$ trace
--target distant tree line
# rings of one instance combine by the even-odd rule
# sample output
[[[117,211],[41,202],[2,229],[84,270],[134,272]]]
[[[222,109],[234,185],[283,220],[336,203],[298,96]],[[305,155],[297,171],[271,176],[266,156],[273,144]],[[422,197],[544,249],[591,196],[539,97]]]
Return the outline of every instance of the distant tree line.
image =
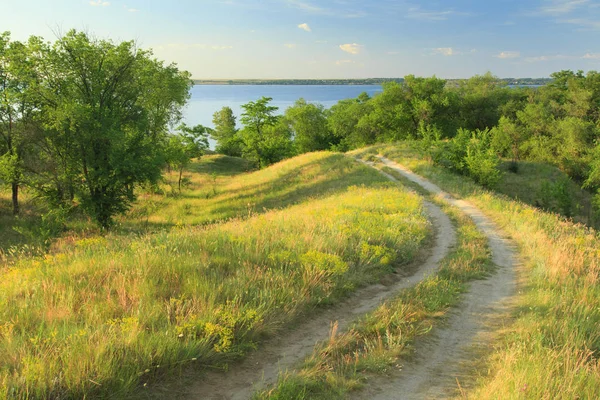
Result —
[[[137,48],[133,42],[116,43],[106,40],[98,40],[85,33],[72,30],[52,43],[33,36],[26,42],[12,41],[8,32],[0,34],[0,182],[10,186],[14,215],[19,213],[19,191],[24,185],[53,210],[68,210],[78,206],[104,228],[110,226],[113,216],[127,209],[134,199],[136,185],[158,182],[165,167],[171,166],[181,170],[189,158],[199,155],[207,145],[205,128],[180,126],[175,134],[169,134],[180,120],[182,107],[186,104],[192,82],[188,73],[154,59],[151,52]]]
[[[194,85],[380,85],[392,82],[403,83],[405,78],[365,78],[363,79],[245,79],[223,80],[206,80],[194,79]],[[503,78],[500,80],[508,85],[517,85],[521,86],[525,85],[545,85],[553,80],[550,78]],[[449,79],[445,81],[450,85],[455,84],[459,84],[462,80],[458,79]]]
[[[342,100],[329,109],[300,99],[281,116],[275,116],[276,108],[269,105],[270,98],[263,98],[245,105],[241,120],[243,126],[238,130],[232,110],[226,107],[214,115],[214,138],[217,142],[217,152],[249,158],[262,167],[296,154],[325,149],[345,151],[378,143],[411,140],[435,163],[471,177],[485,186],[492,187],[500,180],[499,164],[502,157],[512,159],[511,169],[517,171],[519,160],[534,160],[557,166],[576,182],[596,194],[600,188],[600,73],[593,71],[587,72],[560,71],[552,75],[552,81],[541,87],[509,87],[505,81],[489,74],[451,82],[437,78],[405,77],[401,83],[391,82],[383,84],[383,91],[371,97],[364,93],[353,99]],[[595,199],[600,209],[600,193]]]

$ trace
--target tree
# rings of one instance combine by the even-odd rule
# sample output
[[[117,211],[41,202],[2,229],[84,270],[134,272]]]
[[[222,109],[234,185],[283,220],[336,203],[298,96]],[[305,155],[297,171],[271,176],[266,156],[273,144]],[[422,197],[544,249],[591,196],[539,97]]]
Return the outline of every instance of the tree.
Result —
[[[166,65],[152,58],[151,52],[137,49],[132,41],[115,44],[111,41],[94,39],[84,33],[71,31],[51,46],[40,41],[31,41],[30,45],[37,58],[37,74],[34,89],[45,131],[39,147],[45,151],[50,171],[39,172],[56,179],[59,202],[63,183],[78,196],[84,208],[103,228],[107,228],[115,214],[126,210],[135,198],[134,187],[140,183],[158,181],[165,161],[163,143],[169,125],[180,119],[182,108],[188,99],[191,82],[189,74],[178,70],[174,65]]]
[[[329,149],[335,140],[327,124],[327,118],[323,105],[307,103],[303,98],[299,98],[294,105],[286,110],[284,121],[292,132],[294,141],[294,145],[298,153],[303,153]]]
[[[219,111],[215,112],[213,115],[213,123],[215,127],[211,132],[211,136],[217,143],[215,150],[219,153],[238,157],[242,155],[242,143],[236,127],[236,118],[231,108],[229,107],[224,107]]]
[[[371,107],[369,103],[370,99],[367,93],[363,93],[355,99],[347,99],[339,101],[338,103],[331,107],[328,117],[328,125],[335,139],[334,148],[343,151],[353,148],[359,147],[364,142],[364,138],[358,128],[358,124],[362,117],[370,113]]]
[[[212,130],[201,125],[190,127],[185,124],[181,124],[175,134],[169,136],[167,146],[167,160],[170,166],[178,171],[178,191],[181,192],[181,187],[184,169],[193,158],[198,158],[202,156],[208,148],[208,137]]]
[[[478,129],[483,130],[487,128],[491,128],[497,124],[501,115],[501,111],[500,106],[505,103],[509,95],[510,89],[503,88],[504,84],[499,78],[494,76],[489,72],[483,75],[477,75],[469,79],[461,81],[457,90],[459,98],[460,126],[466,129]]]
[[[243,152],[244,157],[254,161],[261,167],[267,166],[276,160],[285,158],[286,154],[282,154],[274,158],[273,157],[278,150],[285,151],[290,147],[291,143],[290,137],[291,133],[288,128],[283,126],[280,122],[281,117],[273,114],[278,110],[278,107],[268,105],[272,98],[268,97],[262,97],[261,99],[244,104],[242,107],[245,110],[240,119],[244,125],[244,129],[240,133],[244,145]]]
[[[31,72],[28,62],[28,54],[27,47],[21,42],[11,42],[9,32],[0,34],[0,179],[11,186],[13,214],[19,214],[19,191],[24,179],[24,162],[30,142],[30,138],[33,127],[33,116],[36,109],[28,96],[28,78]]]

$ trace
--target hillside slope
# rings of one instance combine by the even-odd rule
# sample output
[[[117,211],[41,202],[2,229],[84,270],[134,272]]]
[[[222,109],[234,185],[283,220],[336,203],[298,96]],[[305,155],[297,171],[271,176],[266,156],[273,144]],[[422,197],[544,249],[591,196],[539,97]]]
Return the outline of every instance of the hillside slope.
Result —
[[[270,335],[315,307],[334,302],[364,283],[373,281],[412,259],[430,232],[419,197],[390,184],[377,173],[338,153],[314,153],[295,158],[258,172],[234,176],[212,197],[184,193],[179,200],[169,200],[165,211],[156,211],[156,219],[184,210],[180,224],[155,234],[80,238],[43,258],[22,258],[3,271],[0,287],[0,398],[76,398],[107,395],[126,397],[142,384],[170,374],[189,362],[204,368],[219,368],[253,349],[265,335]],[[208,227],[193,225],[213,221]]]

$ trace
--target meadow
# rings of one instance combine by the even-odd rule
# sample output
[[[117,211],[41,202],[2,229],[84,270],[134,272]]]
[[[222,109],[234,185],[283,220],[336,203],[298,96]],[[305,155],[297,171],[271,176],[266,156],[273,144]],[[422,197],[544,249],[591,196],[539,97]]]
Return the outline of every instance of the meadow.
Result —
[[[43,256],[6,257],[0,285],[0,398],[53,398],[126,397],[143,391],[146,384],[170,378],[184,367],[194,369],[221,368],[259,346],[260,341],[319,308],[335,302],[367,282],[374,282],[413,259],[428,237],[431,229],[423,213],[421,199],[340,153],[321,152],[302,155],[257,172],[235,173],[246,165],[228,166],[229,158],[208,157],[193,166],[188,185],[181,194],[167,196],[149,192],[136,205],[114,233],[102,236],[90,231],[83,235],[72,232],[57,240]]]

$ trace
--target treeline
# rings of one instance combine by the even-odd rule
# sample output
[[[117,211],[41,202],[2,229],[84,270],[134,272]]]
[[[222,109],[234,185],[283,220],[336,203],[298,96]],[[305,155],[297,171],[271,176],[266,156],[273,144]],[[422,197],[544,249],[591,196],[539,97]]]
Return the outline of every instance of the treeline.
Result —
[[[275,116],[276,107],[269,106],[269,97],[245,105],[241,120],[243,127],[238,130],[232,110],[226,107],[214,115],[215,130],[212,134],[217,143],[217,152],[249,158],[262,167],[294,154],[327,149],[343,151],[383,142],[415,140],[422,152],[434,162],[471,177],[483,185],[493,187],[500,178],[499,164],[502,158],[512,159],[511,171],[516,172],[520,160],[538,161],[557,166],[573,180],[595,194],[600,188],[600,74],[594,71],[584,72],[561,71],[553,74],[551,83],[538,88],[508,87],[504,81],[489,74],[451,83],[439,78],[405,77],[402,83],[392,82],[383,85],[383,92],[371,97],[364,93],[353,99],[342,100],[329,109],[300,99],[281,116]],[[600,209],[600,194],[596,194],[596,207]]]
[[[32,37],[26,42],[12,41],[8,32],[0,34],[0,181],[10,186],[14,214],[19,214],[19,189],[25,186],[53,212],[68,212],[76,207],[83,210],[104,228],[109,226],[114,215],[127,209],[135,198],[135,187],[141,184],[158,182],[166,165],[182,169],[190,158],[201,154],[208,146],[205,128],[180,126],[175,134],[169,133],[181,117],[181,111],[188,99],[192,82],[188,73],[154,59],[151,52],[137,48],[133,42],[115,43],[111,41],[94,39],[86,33],[71,31],[51,44],[38,37]]]

